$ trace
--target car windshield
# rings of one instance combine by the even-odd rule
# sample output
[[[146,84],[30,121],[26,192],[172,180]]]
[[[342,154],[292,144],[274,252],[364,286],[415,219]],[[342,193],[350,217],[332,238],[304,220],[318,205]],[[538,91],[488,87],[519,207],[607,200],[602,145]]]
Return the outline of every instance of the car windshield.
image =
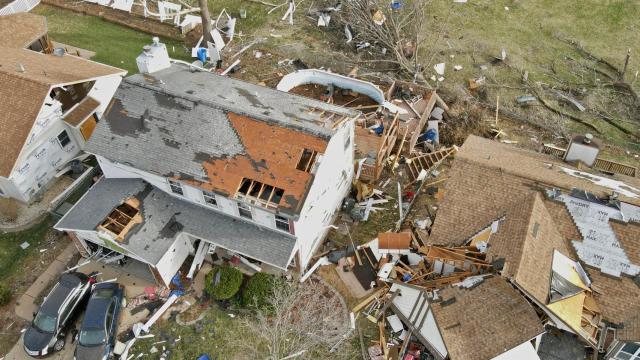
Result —
[[[56,324],[56,317],[45,314],[41,312],[38,312],[35,317],[33,323],[36,328],[44,332],[51,333],[55,332]]]
[[[79,334],[79,343],[84,346],[94,346],[103,344],[106,340],[106,335],[104,330],[100,329],[88,329],[86,330],[81,330]]]

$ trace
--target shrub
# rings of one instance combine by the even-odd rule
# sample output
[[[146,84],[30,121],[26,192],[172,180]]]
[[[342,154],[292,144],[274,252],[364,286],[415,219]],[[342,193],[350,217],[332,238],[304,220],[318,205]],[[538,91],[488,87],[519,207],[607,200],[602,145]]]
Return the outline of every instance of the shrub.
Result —
[[[271,295],[276,284],[276,280],[273,275],[260,272],[252,276],[249,280],[242,294],[242,305],[248,308],[259,309],[265,309],[269,303],[269,298]]]
[[[233,297],[239,290],[242,284],[243,278],[243,274],[235,268],[227,265],[219,266],[213,268],[211,272],[207,274],[205,278],[206,292],[215,300],[227,300]],[[220,272],[218,284],[215,284],[218,272],[219,274]]]
[[[0,284],[0,306],[4,306],[10,302],[12,297],[12,293],[11,289],[7,286],[2,284]]]

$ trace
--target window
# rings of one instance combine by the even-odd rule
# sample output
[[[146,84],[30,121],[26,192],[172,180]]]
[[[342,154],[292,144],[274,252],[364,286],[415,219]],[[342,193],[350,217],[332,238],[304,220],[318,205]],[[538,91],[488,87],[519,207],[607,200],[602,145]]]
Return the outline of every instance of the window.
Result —
[[[626,343],[619,351],[615,356],[615,359],[620,360],[640,360],[640,344],[636,343]]]
[[[245,218],[252,219],[252,215],[251,208],[249,205],[242,203],[238,203],[238,207],[239,213],[240,216]]]
[[[277,215],[275,215],[276,228],[283,231],[288,232],[290,232],[290,228],[289,219],[285,217]]]
[[[57,137],[58,140],[62,148],[65,148],[71,141],[66,130],[63,130]]]
[[[205,203],[210,205],[217,206],[217,203],[215,193],[209,191],[203,190],[202,192]]]
[[[179,182],[169,179],[168,181],[172,192],[176,194],[183,195],[184,195],[183,191],[182,186]]]
[[[306,149],[304,149],[302,153],[299,161],[296,167],[297,169],[298,170],[306,172],[311,172],[312,169],[317,157],[318,153],[318,152],[312,150]]]

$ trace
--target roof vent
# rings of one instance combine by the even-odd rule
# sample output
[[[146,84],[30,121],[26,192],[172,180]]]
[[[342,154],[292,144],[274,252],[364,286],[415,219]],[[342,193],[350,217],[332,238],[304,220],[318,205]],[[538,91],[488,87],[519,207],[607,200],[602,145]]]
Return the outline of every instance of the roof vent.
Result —
[[[52,54],[55,56],[61,57],[65,54],[65,50],[62,48],[55,48]]]
[[[149,45],[145,45],[144,47],[143,45],[143,49],[144,53],[149,54],[151,51],[151,46]]]
[[[159,37],[155,36],[157,37],[153,37],[152,40],[153,46],[159,46],[160,42],[160,41]]]
[[[19,63],[18,66],[18,71],[22,73],[25,73],[26,71],[25,66],[24,68],[23,64]]]
[[[589,133],[588,133],[586,134],[585,135],[583,141],[585,144],[589,144],[591,143],[593,139],[593,135]]]

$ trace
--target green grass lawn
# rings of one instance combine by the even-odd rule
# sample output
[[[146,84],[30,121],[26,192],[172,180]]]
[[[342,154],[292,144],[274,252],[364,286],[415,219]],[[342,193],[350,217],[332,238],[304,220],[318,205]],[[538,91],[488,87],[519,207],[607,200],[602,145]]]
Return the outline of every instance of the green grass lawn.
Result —
[[[515,97],[528,94],[521,79],[524,71],[529,72],[529,83],[552,88],[579,90],[586,88],[586,95],[578,97],[588,109],[614,113],[622,126],[638,130],[637,113],[630,107],[623,109],[617,108],[620,101],[619,93],[603,86],[597,86],[598,82],[604,84],[609,80],[596,73],[580,67],[578,63],[592,65],[573,47],[557,38],[576,40],[594,55],[605,59],[621,69],[628,49],[633,51],[626,78],[631,83],[636,72],[640,69],[640,38],[637,34],[640,29],[640,3],[635,1],[614,0],[560,1],[547,0],[529,1],[499,0],[479,0],[462,4],[445,1],[434,1],[427,8],[426,26],[424,34],[426,39],[422,53],[426,62],[432,60],[426,66],[429,76],[435,73],[432,68],[434,64],[444,62],[448,65],[442,87],[450,89],[467,87],[467,80],[485,76],[491,85],[486,102],[495,103],[498,94],[501,99],[501,107],[510,108],[536,120],[543,120],[554,115],[537,107],[532,110],[518,109],[515,105]],[[593,114],[576,112],[569,107],[561,107],[568,112],[583,118],[603,132],[599,136],[611,143],[638,151],[640,147],[637,140],[624,134]],[[502,48],[506,50],[508,66],[490,66],[485,71],[478,68],[500,54]],[[569,120],[564,120],[572,132],[583,132],[589,129]],[[453,65],[463,65],[463,70],[454,73]],[[556,104],[552,91],[547,91],[548,97]],[[633,84],[636,90],[640,91],[640,80]],[[625,122],[634,118],[634,123]]]
[[[26,264],[30,258],[35,257],[39,254],[39,247],[44,244],[47,232],[50,228],[51,222],[48,217],[43,221],[26,230],[20,232],[0,234],[0,275],[1,273],[0,282],[6,283],[16,275],[23,273]],[[24,251],[19,245],[26,241],[31,245]]]
[[[96,53],[92,60],[125,69],[131,74],[138,72],[135,60],[142,50],[143,46],[151,43],[152,35],[114,24],[97,17],[85,15],[45,5],[39,5],[33,12],[47,17],[49,35],[51,40],[92,51]],[[183,43],[168,39],[161,39],[167,46],[170,57],[185,60],[191,59]]]

